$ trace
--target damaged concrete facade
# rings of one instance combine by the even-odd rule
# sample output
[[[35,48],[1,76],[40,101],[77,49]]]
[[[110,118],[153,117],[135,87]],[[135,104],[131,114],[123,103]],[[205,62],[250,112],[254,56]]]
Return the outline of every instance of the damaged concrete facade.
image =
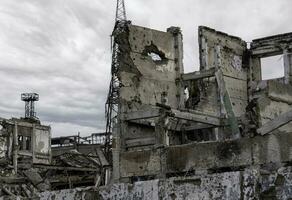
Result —
[[[51,163],[51,131],[49,126],[40,125],[39,121],[32,120],[18,119],[14,118],[9,120],[2,119],[0,122],[2,127],[1,132],[1,155],[0,159],[4,162],[10,160],[15,160],[13,164],[16,172],[17,170],[18,161],[21,155],[21,160],[20,165],[26,162],[29,164],[47,164]]]
[[[182,35],[179,28],[173,27],[164,32],[129,24],[115,39],[120,48],[119,61],[120,70],[119,75],[120,82],[119,111],[113,135],[113,181],[117,183],[101,193],[104,199],[245,199],[292,199],[291,187],[292,135],[291,77],[292,63],[292,33],[273,36],[254,40],[248,49],[246,42],[239,38],[203,26],[199,27],[200,72],[184,73],[183,64],[183,48]],[[284,55],[285,77],[271,80],[262,80],[260,59],[276,55]]]
[[[0,131],[0,199],[45,199],[46,194],[52,191],[59,191],[59,195],[71,196],[76,193],[78,197],[83,195],[71,190],[80,187],[91,187],[95,188],[105,184],[109,181],[110,173],[109,164],[102,151],[103,145],[102,140],[103,134],[93,134],[88,137],[75,136],[58,138],[51,138],[51,128],[42,124],[34,118],[23,118],[19,119],[13,118],[11,119],[0,119],[0,124],[2,128]],[[81,192],[86,197],[91,196],[89,192]],[[51,198],[57,195],[52,194]],[[97,194],[93,192],[93,196]]]
[[[165,32],[133,25],[129,23],[122,27],[117,22],[116,27],[120,29],[114,39],[118,46],[117,62],[119,67],[118,76],[119,82],[118,111],[112,137],[112,161],[106,159],[102,152],[103,148],[100,142],[95,143],[94,137],[106,138],[104,134],[93,135],[89,137],[71,136],[50,139],[50,127],[26,120],[2,120],[2,128],[0,136],[0,163],[1,167],[0,184],[0,196],[46,199],[148,199],[230,199],[234,200],[271,199],[283,199],[287,200],[292,198],[292,88],[292,33],[273,36],[254,40],[249,47],[242,39],[202,26],[198,30],[199,37],[200,71],[184,73],[183,58],[183,39],[181,31],[178,27],[171,27]],[[285,77],[271,80],[262,80],[261,71],[261,58],[283,54],[285,70]],[[108,171],[112,164],[112,174]]]

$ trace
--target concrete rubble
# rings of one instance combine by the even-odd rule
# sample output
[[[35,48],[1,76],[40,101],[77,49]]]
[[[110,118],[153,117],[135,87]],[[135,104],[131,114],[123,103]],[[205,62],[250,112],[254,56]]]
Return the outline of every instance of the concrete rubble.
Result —
[[[60,191],[60,195],[64,194],[63,190],[68,190],[80,187],[88,187],[93,186],[96,188],[106,183],[109,175],[109,164],[101,150],[102,148],[102,143],[94,142],[88,139],[97,138],[96,133],[89,137],[82,138],[78,136],[66,137],[62,138],[64,142],[60,142],[60,138],[51,138],[51,128],[48,126],[41,125],[40,121],[35,119],[25,118],[18,119],[14,118],[9,120],[5,119],[1,119],[0,123],[2,127],[0,134],[0,199],[44,199],[44,195],[49,191]],[[71,137],[78,139],[78,142],[72,143]],[[90,196],[87,193],[85,197]]]
[[[241,38],[229,35],[201,25],[198,30],[200,59],[200,70],[184,74],[183,57],[183,37],[179,27],[171,27],[164,32],[134,25],[129,22],[119,25],[119,20],[114,28],[120,30],[114,37],[114,42],[118,44],[119,51],[117,59],[119,68],[118,77],[120,83],[118,103],[119,109],[112,136],[112,157],[103,155],[102,146],[92,144],[85,145],[79,141],[78,137],[63,137],[51,139],[49,127],[27,122],[32,131],[19,131],[22,120],[3,120],[0,141],[0,162],[2,166],[0,180],[0,196],[18,196],[49,200],[54,199],[111,199],[120,200],[141,199],[145,200],[156,199],[197,199],[201,200],[212,199],[248,200],[259,199],[292,199],[292,49],[292,33],[282,34],[254,40],[248,45]],[[284,77],[270,80],[262,80],[261,58],[283,54],[285,71]],[[30,154],[22,152],[19,147],[24,149],[28,146],[16,139],[17,132],[25,137],[32,133],[33,148]],[[57,146],[51,148],[52,143]],[[66,143],[73,144],[66,147]]]

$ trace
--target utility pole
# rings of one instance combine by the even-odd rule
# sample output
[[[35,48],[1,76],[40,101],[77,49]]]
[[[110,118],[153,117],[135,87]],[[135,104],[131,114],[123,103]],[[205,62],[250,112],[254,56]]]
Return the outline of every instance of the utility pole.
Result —
[[[114,124],[118,123],[117,122],[117,118],[119,106],[119,94],[120,88],[119,71],[120,66],[119,68],[118,56],[120,51],[119,49],[119,45],[115,39],[117,35],[126,30],[128,22],[126,17],[126,13],[124,0],[117,0],[116,11],[115,22],[115,26],[113,32],[111,36],[112,43],[111,50],[112,48],[112,53],[111,76],[111,80],[109,90],[105,107],[106,121],[106,132],[105,149],[105,153],[108,157],[110,150],[111,138]]]

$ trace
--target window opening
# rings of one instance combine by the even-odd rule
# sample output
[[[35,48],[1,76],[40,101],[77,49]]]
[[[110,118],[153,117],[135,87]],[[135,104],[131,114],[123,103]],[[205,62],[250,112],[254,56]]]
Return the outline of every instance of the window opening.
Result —
[[[266,80],[280,78],[284,77],[284,68],[283,55],[276,55],[278,56],[273,56],[262,58],[261,59],[261,64],[262,80]]]

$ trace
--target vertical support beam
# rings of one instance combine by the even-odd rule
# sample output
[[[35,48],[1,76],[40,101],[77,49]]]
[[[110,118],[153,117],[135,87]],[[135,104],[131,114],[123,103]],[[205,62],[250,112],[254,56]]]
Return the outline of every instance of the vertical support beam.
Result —
[[[283,55],[284,53],[283,57],[284,63],[284,78],[285,84],[291,84],[292,82],[292,54],[288,52],[289,51],[285,49]]]
[[[257,84],[262,80],[262,76],[261,63],[260,57],[253,57],[252,55],[252,51],[250,51],[249,65],[248,72],[248,102],[252,102],[254,99],[254,89]]]
[[[108,168],[106,168],[105,171],[105,185],[108,185],[110,182],[111,174],[111,170]]]
[[[175,62],[176,80],[177,80],[176,84],[177,88],[176,94],[177,100],[177,104],[178,104],[176,109],[183,109],[185,108],[184,101],[184,85],[180,75],[184,73],[183,60],[183,37],[181,31],[179,27],[171,27],[167,29],[167,32],[171,33],[173,35],[174,39],[174,44]]]
[[[52,149],[51,145],[52,147],[51,140],[52,137],[51,132],[51,128],[49,125],[49,139],[50,137],[49,142],[49,157],[50,155],[49,160],[50,165],[52,162]]]
[[[253,80],[252,73],[252,68],[253,70],[252,65],[253,67],[252,62],[253,61],[251,56],[251,52],[249,49],[248,52],[249,50],[248,55],[249,53],[248,60],[248,71],[247,78],[248,94],[248,102],[250,102],[252,98],[252,78]]]
[[[113,159],[112,164],[113,162],[113,169],[112,180],[115,184],[115,182],[119,182],[120,176],[120,162],[121,144],[121,132],[117,125],[118,124],[114,124],[112,131],[112,155]]]
[[[27,145],[26,144],[26,140],[27,140],[26,136],[22,136],[22,150],[26,150]]]
[[[169,138],[168,134],[169,124],[169,119],[167,111],[166,111],[163,109],[161,109],[161,114],[156,122],[155,127],[156,141],[156,145],[159,146],[169,146]]]
[[[222,63],[221,56],[221,48],[218,44],[214,50],[215,51],[214,54],[215,70],[215,76],[218,86],[219,91],[217,91],[217,96],[219,100],[218,106],[220,107],[220,111],[219,112],[221,113],[218,113],[220,117],[224,117],[225,113],[225,110],[224,105],[221,100],[221,92],[220,90],[221,82],[225,80],[223,80],[223,74],[222,77],[222,81],[220,80],[219,84],[218,82],[218,78],[216,76],[216,71],[217,73],[220,69],[221,70]]]
[[[31,143],[32,146],[31,147],[33,164],[34,163],[36,162],[36,158],[35,156],[36,148],[35,150],[36,144],[36,126],[34,123],[32,127]]]
[[[169,114],[167,110],[163,109],[160,110],[161,113],[155,125],[156,143],[155,147],[159,148],[160,156],[160,172],[157,176],[156,178],[160,179],[164,179],[166,178],[167,162],[167,152],[166,148],[160,148],[162,147],[169,146],[169,138],[168,134],[169,124]]]
[[[25,118],[28,118],[30,113],[30,109],[29,102],[27,101],[25,101]]]
[[[9,133],[8,148],[8,150],[7,155],[9,160],[12,160],[13,158],[14,144],[14,131],[11,133]]]
[[[16,121],[14,124],[13,139],[13,165],[15,174],[17,174],[18,168],[18,125]]]
[[[203,31],[202,27],[199,27],[198,33],[199,37],[199,45],[200,53],[199,51],[200,57],[200,70],[206,70],[210,68],[208,60],[209,56],[208,54],[209,52],[208,44],[205,37],[203,35],[202,31]]]
[[[157,178],[160,179],[164,179],[166,178],[167,166],[167,152],[168,152],[165,148],[161,148],[163,149],[160,149],[160,174],[157,175]]]
[[[251,70],[250,72],[251,74],[251,79],[252,77],[251,81],[261,81],[262,79],[261,63],[260,58],[258,57],[252,57],[251,60],[250,65],[251,63],[251,68],[250,66]]]

